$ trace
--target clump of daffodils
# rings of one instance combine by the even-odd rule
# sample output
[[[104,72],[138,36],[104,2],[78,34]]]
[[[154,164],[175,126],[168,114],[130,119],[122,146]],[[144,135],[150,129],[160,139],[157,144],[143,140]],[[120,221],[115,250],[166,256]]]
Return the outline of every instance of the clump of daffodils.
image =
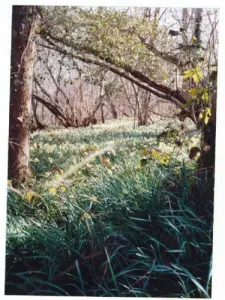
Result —
[[[53,195],[53,196],[57,194],[59,192],[64,192],[62,193],[66,192],[67,188],[64,186],[59,187],[58,189],[54,187],[49,188],[48,190],[49,194]]]

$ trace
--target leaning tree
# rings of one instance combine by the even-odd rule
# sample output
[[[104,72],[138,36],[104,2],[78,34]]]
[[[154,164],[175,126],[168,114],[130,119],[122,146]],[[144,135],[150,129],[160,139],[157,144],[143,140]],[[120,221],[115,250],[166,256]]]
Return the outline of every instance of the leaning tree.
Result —
[[[40,30],[40,42],[42,46],[67,56],[74,60],[78,60],[88,64],[92,64],[108,70],[129,81],[134,85],[154,95],[160,99],[164,99],[177,106],[180,110],[179,119],[183,120],[187,117],[193,121],[198,129],[203,131],[200,168],[214,168],[216,109],[216,82],[217,66],[215,33],[217,24],[216,17],[213,21],[209,11],[201,9],[180,10],[180,20],[178,17],[178,30],[168,30],[168,26],[159,24],[166,9],[161,14],[159,9],[152,13],[148,13],[146,18],[140,10],[131,12],[127,9],[123,10],[103,8],[56,7],[48,8],[42,10],[45,17]],[[205,21],[208,17],[210,26],[205,25],[203,37],[203,13]],[[211,11],[215,16],[217,12]]]
[[[187,9],[183,10],[179,30],[168,30],[167,25],[160,25],[160,21],[166,10],[161,13],[159,8],[153,13],[149,12],[146,17],[141,10],[135,11],[101,8],[55,7],[46,7],[38,10],[43,19],[41,25],[35,28],[36,13],[34,7],[14,7],[13,14],[11,80],[9,170],[9,177],[21,179],[26,176],[28,168],[28,160],[29,142],[28,138],[29,114],[33,74],[34,54],[34,40],[35,32],[39,34],[37,43],[39,48],[44,48],[75,61],[96,66],[103,70],[107,70],[129,81],[134,87],[138,87],[155,96],[176,105],[181,111],[179,119],[190,118],[203,133],[201,167],[214,167],[216,108],[216,72],[211,65],[217,65],[216,56],[211,55],[212,51],[208,51],[215,43],[216,22],[213,23],[209,16],[211,32],[207,35],[208,40],[207,49],[203,47],[201,32],[203,16],[203,9],[191,9],[191,23],[188,19],[189,13]],[[67,122],[63,113],[61,113],[62,108],[43,99],[35,94],[35,100],[46,106],[49,110],[58,114],[63,121]],[[188,24],[192,25],[191,31]],[[178,36],[181,40],[176,40]]]

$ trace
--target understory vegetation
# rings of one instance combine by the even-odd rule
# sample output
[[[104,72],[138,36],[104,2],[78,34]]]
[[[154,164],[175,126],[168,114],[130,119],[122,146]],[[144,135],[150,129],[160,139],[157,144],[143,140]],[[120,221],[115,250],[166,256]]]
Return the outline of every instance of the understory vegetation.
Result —
[[[30,164],[33,174],[24,184],[8,181],[7,224],[6,274],[6,294],[23,295],[51,295],[143,297],[194,297],[209,298],[211,294],[211,265],[213,212],[212,205],[205,197],[208,187],[207,178],[198,176],[196,160],[189,160],[188,153],[189,148],[200,145],[200,137],[189,124],[187,134],[181,131],[179,122],[173,119],[171,124],[161,121],[148,126],[141,126],[134,129],[132,119],[122,119],[91,127],[74,129],[49,129],[33,133],[30,142]],[[167,127],[170,132],[176,133],[160,140],[160,135]],[[174,137],[179,138],[180,143],[175,142]]]

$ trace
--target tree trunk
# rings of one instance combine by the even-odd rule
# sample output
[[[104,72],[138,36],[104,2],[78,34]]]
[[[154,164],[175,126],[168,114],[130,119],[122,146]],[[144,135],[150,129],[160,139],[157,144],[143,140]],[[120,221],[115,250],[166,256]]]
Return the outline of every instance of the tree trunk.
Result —
[[[208,124],[203,128],[203,140],[201,152],[201,157],[199,163],[199,167],[205,169],[208,173],[210,178],[214,176],[215,160],[215,148],[216,128],[216,103],[217,95],[216,91],[212,93],[212,97],[211,102],[212,103],[211,108],[211,117]]]
[[[195,13],[195,18],[194,35],[196,39],[195,42],[196,47],[201,47],[202,45],[201,35],[202,19],[202,15],[203,9],[201,8],[196,8]]]
[[[35,21],[36,15],[34,6],[13,6],[12,21],[12,39],[11,62],[10,98],[9,137],[8,164],[8,178],[11,179],[13,178],[17,180],[22,181],[26,178],[29,173],[29,117],[30,113],[34,63],[35,55]]]
[[[36,126],[37,131],[38,129],[41,130],[46,128],[46,126],[41,123],[38,118],[37,111],[37,106],[38,104],[34,98],[32,98],[32,102],[33,118],[34,119]],[[33,129],[35,130],[35,125]]]
[[[140,114],[141,114],[141,120],[142,122],[138,124],[144,126],[148,124],[148,113],[149,105],[151,97],[151,93],[144,92],[146,93],[144,93],[143,108]]]
[[[101,103],[100,110],[101,108],[101,119],[103,125],[105,123],[104,110],[103,108],[104,104],[105,103]]]
[[[206,221],[208,220],[210,223],[212,220],[214,204],[214,193],[215,171],[215,146],[216,128],[216,124],[215,120],[211,119],[207,125],[203,130],[203,141],[201,149],[201,154],[199,162],[199,176],[198,176],[201,180],[201,185],[197,184],[195,188],[198,196],[199,194],[199,199],[202,199],[209,212]]]
[[[113,117],[113,119],[117,119],[118,117],[118,116],[115,106],[110,99],[111,102],[110,103],[111,113]]]
[[[210,97],[211,107],[211,117],[207,125],[204,125],[203,130],[203,136],[201,148],[201,158],[199,163],[199,167],[206,170],[207,174],[210,178],[214,178],[215,156],[215,146],[216,124],[216,110],[217,88],[217,78],[215,78],[213,82],[213,89],[212,93]],[[197,8],[195,11],[195,25],[194,29],[195,43],[196,47],[201,47],[202,45],[201,35],[202,19],[202,12],[203,12],[202,8]]]

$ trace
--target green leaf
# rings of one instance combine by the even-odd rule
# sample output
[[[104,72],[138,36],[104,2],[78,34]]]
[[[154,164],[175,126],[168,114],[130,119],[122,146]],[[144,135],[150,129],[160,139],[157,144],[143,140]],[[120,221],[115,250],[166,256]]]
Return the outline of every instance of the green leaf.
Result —
[[[195,87],[197,88],[193,88],[189,90],[188,89],[188,93],[190,93],[194,99],[199,98],[200,100],[200,98],[205,101],[207,102],[209,99],[208,89],[204,87]]]
[[[199,115],[199,119],[203,119],[205,124],[206,125],[207,125],[211,116],[211,110],[209,107],[207,108],[202,111],[201,112]]]
[[[211,109],[210,108],[206,108],[205,111],[205,116],[204,121],[207,126],[209,120],[211,116]]]
[[[195,83],[197,83],[201,80],[203,79],[203,75],[201,71],[199,66],[197,66],[195,70],[195,72],[193,76],[193,79]]]
[[[183,79],[185,79],[192,78],[192,77],[194,73],[194,69],[188,69],[190,70],[186,70],[183,74]]]
[[[188,89],[188,93],[189,93],[194,96],[198,95],[199,93],[200,91],[201,93],[201,88],[196,87],[198,88],[193,88],[189,90]]]
[[[187,102],[187,103],[181,106],[184,108],[185,108],[191,105],[196,101],[196,96],[195,98],[188,101]]]
[[[203,100],[207,102],[209,101],[209,96],[208,92],[204,92],[202,96],[202,100]]]
[[[193,78],[194,82],[197,83],[201,80],[202,80],[203,76],[202,72],[201,71],[199,66],[195,67],[197,68],[186,70],[183,74],[183,79],[186,79]]]

